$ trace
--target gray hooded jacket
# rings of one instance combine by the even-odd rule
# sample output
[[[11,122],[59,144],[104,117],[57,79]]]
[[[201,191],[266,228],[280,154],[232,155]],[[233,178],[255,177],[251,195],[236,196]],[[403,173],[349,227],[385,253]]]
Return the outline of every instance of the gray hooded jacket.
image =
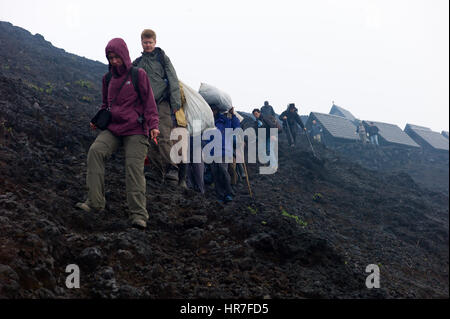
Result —
[[[160,47],[156,47],[151,53],[143,52],[141,57],[140,57],[133,62],[133,65],[144,69],[148,75],[155,99],[158,104],[165,100],[167,100],[171,106],[172,112],[178,111],[181,106],[181,96],[177,74],[169,58]]]

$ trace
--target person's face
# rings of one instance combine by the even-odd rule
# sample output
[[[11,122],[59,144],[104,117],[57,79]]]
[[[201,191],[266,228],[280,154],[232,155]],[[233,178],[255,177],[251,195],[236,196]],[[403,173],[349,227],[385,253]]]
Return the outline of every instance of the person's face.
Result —
[[[256,116],[254,117],[258,119],[260,117],[260,113],[258,112],[254,112],[253,115]]]
[[[107,57],[110,64],[114,67],[119,67],[123,65],[123,60],[116,54],[112,52],[110,52]]]
[[[290,112],[293,112],[291,113],[295,112],[295,109],[291,107],[290,110]]]
[[[141,41],[141,42],[144,52],[150,53],[155,49],[156,45],[156,40],[152,38],[143,38]]]

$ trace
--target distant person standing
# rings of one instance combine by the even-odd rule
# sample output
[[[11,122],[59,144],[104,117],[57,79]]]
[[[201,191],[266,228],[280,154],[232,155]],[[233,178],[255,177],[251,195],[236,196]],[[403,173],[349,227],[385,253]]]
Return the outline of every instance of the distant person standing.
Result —
[[[319,143],[321,142],[321,138],[323,130],[320,124],[318,124],[316,120],[313,120],[312,123],[311,130],[311,134],[314,140],[315,141]]]
[[[283,121],[283,130],[287,133],[288,142],[291,147],[295,147],[296,138],[299,133],[298,124],[303,130],[307,130],[306,129],[298,113],[298,109],[296,108],[294,103],[290,103],[287,108],[278,118]]]
[[[164,179],[177,184],[179,179],[178,175],[178,166],[170,159],[170,151],[173,143],[170,139],[170,135],[171,131],[176,125],[175,113],[181,108],[181,96],[177,74],[169,58],[162,49],[156,46],[156,34],[153,30],[145,29],[141,34],[141,42],[143,50],[142,56],[136,59],[132,64],[136,66],[142,68],[146,71],[152,87],[157,105],[159,117],[159,125],[160,133],[157,144],[151,140],[150,154],[149,158],[161,171]]]
[[[363,145],[367,143],[367,134],[364,126],[362,122],[360,122],[358,126],[356,131],[359,135],[361,141]]]
[[[263,106],[262,106],[260,110],[262,115],[267,118],[268,117],[270,116],[275,117],[276,115],[274,111],[272,106],[271,105],[270,106],[268,101],[265,101]]]
[[[379,146],[378,138],[378,134],[379,130],[377,126],[373,123],[375,122],[370,122],[368,128],[368,132],[371,143],[372,144],[378,146]]]
[[[275,122],[275,118],[269,116],[267,117],[263,115],[259,109],[253,109],[252,113],[256,120],[255,123],[255,129],[258,134],[260,127],[266,131],[265,138],[266,152],[269,157],[269,161],[272,165],[273,168],[278,167],[277,156],[275,153],[275,144],[277,141],[277,136],[271,134],[271,128],[278,128]],[[260,137],[257,135],[258,140]]]

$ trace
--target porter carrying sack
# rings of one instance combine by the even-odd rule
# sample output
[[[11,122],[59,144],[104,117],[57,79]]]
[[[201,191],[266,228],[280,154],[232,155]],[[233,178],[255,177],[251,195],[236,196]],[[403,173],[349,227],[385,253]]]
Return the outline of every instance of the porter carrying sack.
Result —
[[[200,94],[208,104],[212,107],[217,107],[220,112],[228,112],[232,107],[232,101],[230,96],[226,93],[211,85],[202,82],[199,91]]]
[[[187,128],[191,136],[194,135],[194,120],[199,120],[201,125],[200,132],[196,131],[195,133],[200,133],[209,128],[215,128],[215,124],[214,117],[212,111],[210,107],[203,97],[197,92],[193,89],[184,83],[180,81],[185,99],[183,106],[184,111],[187,124]]]

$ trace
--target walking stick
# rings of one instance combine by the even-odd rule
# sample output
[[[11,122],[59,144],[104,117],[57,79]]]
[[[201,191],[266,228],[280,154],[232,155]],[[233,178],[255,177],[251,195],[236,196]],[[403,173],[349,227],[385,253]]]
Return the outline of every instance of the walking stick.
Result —
[[[288,130],[289,135],[291,138],[292,145],[293,143],[295,146],[295,142],[291,131],[290,126],[287,120],[285,120],[286,122],[287,132]]]
[[[316,154],[313,147],[309,137],[306,131],[305,134],[312,150],[313,154],[313,156],[319,159],[320,159]]]
[[[253,197],[249,181],[247,168],[246,165],[245,161],[243,161],[244,169],[245,171],[246,179],[249,191],[251,198],[253,198]]]

